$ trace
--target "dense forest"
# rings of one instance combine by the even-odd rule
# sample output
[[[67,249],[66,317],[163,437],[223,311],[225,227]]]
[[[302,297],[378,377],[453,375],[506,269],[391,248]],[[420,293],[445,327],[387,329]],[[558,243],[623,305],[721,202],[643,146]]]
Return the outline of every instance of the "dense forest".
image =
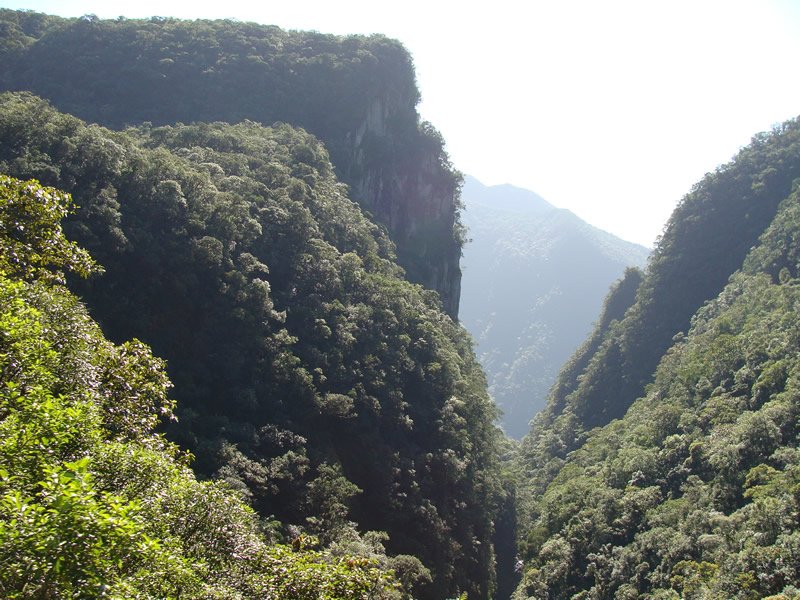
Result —
[[[91,16],[71,20],[31,12],[0,9],[0,89],[32,91],[64,112],[115,129],[140,124],[167,125],[177,123],[253,120],[266,125],[281,121],[308,130],[324,143],[340,180],[350,185],[352,197],[388,229],[409,279],[439,292],[447,314],[457,316],[460,284],[459,260],[463,233],[458,218],[458,188],[460,176],[451,166],[439,134],[429,123],[421,122],[415,106],[420,101],[410,55],[399,43],[379,35],[341,37],[313,32],[284,31],[276,27],[230,21],[188,21],[162,18],[101,20]]]
[[[465,236],[458,217],[460,176],[451,166],[436,130],[419,120],[411,56],[396,42],[382,37],[338,37],[228,21],[65,19],[0,9],[0,330],[0,596],[11,598],[225,598],[326,599],[797,598],[800,594],[800,188],[800,119],[759,135],[728,164],[707,175],[679,203],[645,269],[628,269],[608,293],[593,332],[562,368],[543,411],[520,444],[504,438],[469,336],[458,322],[459,255]]]
[[[562,370],[544,412],[537,417],[518,457],[520,555],[525,564],[523,581],[514,598],[726,598],[797,597],[800,580],[800,521],[799,402],[798,273],[800,143],[799,119],[758,136],[729,163],[709,174],[685,196],[672,216],[644,274],[631,270],[610,292],[595,331]]]
[[[322,146],[306,133],[288,126],[265,128],[252,122],[132,129],[118,134],[60,113],[36,97],[20,94],[0,98],[0,170],[20,178],[33,177],[81,198],[81,207],[64,225],[69,236],[82,244],[105,269],[104,275],[73,284],[112,340],[140,337],[168,362],[178,404],[177,422],[167,428],[171,439],[194,453],[196,473],[222,480],[241,492],[260,514],[286,526],[301,526],[326,542],[357,537],[354,529],[386,531],[391,551],[414,556],[433,569],[430,593],[437,597],[463,590],[480,597],[488,594],[493,571],[491,507],[498,497],[495,413],[466,335],[442,312],[435,294],[402,280],[390,240],[343,193]]]
[[[85,251],[65,238],[59,222],[72,208],[69,195],[36,183],[0,176],[0,376],[0,592],[3,598],[275,598],[315,600],[323,598],[401,598],[402,588],[395,576],[415,575],[400,556],[390,560],[381,552],[350,554],[345,547],[318,549],[314,537],[295,538],[291,547],[283,544],[262,526],[242,497],[222,481],[198,481],[187,466],[189,455],[153,430],[160,421],[174,419],[174,402],[167,396],[170,386],[162,361],[136,338],[116,345],[105,338],[80,301],[63,285],[67,274],[84,277],[103,271]]]

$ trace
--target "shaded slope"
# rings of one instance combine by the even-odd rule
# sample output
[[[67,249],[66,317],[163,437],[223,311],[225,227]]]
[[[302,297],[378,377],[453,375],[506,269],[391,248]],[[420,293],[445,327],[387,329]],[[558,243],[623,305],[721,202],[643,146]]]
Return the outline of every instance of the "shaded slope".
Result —
[[[63,286],[65,271],[85,277],[97,268],[86,253],[64,238],[60,221],[68,212],[71,198],[59,191],[0,175],[0,594],[4,598],[211,598],[316,600],[377,598],[398,600],[386,557],[345,556],[276,544],[249,507],[222,482],[199,482],[185,463],[183,452],[154,431],[161,420],[174,418],[164,363],[137,339],[115,345],[107,340],[80,301]]]
[[[603,296],[612,282],[621,276],[626,266],[644,264],[647,252],[643,247],[626,242],[588,225],[569,211],[557,209],[532,192],[511,186],[485,186],[468,176],[462,194],[465,206],[462,217],[470,239],[464,249],[461,311],[460,319],[476,340],[478,356],[487,373],[491,394],[504,413],[503,427],[510,436],[520,438],[528,431],[528,421],[542,408],[559,368],[586,337],[599,311]]]

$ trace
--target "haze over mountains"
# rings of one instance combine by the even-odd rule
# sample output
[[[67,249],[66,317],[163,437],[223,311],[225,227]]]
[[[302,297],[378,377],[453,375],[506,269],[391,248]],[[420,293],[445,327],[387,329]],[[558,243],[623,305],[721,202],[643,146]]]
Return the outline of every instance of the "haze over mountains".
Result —
[[[487,374],[490,393],[503,412],[502,423],[507,434],[518,439],[528,432],[528,421],[542,408],[560,367],[589,334],[611,283],[621,277],[626,267],[644,265],[648,252],[645,247],[625,241],[590,225],[569,211],[555,207],[534,192],[509,185],[487,186],[467,175],[462,193],[464,205],[462,220],[468,230],[462,261],[462,288],[460,320],[476,340],[476,353]]]

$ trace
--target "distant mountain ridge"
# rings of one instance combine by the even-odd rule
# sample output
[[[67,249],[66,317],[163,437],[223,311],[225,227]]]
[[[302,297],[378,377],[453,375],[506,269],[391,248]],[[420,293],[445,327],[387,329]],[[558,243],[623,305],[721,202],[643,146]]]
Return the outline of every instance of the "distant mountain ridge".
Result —
[[[469,195],[471,202],[474,206],[485,206],[507,211],[516,211],[526,213],[541,213],[558,209],[548,202],[541,196],[535,192],[509,184],[501,184],[487,187],[474,177],[466,175],[462,192],[464,196]]]
[[[560,367],[590,332],[610,284],[621,277],[626,267],[643,265],[649,252],[646,248],[620,239],[585,222],[568,210],[557,208],[534,192],[510,185],[487,186],[467,175],[462,193],[464,205],[462,219],[467,228],[469,241],[465,247],[462,262],[463,275],[460,319],[476,340],[478,356],[486,371],[492,395],[504,413],[503,427],[511,437],[520,437],[527,432],[528,422],[543,406]]]

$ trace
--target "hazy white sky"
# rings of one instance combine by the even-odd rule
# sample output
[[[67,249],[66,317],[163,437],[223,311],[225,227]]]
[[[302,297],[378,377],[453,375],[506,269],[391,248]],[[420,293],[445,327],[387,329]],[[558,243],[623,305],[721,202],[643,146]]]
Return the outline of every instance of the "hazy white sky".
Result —
[[[30,9],[67,16],[140,17],[156,15],[190,18],[230,18],[333,33],[383,33],[401,40],[413,54],[423,100],[419,111],[444,134],[454,166],[488,184],[510,183],[536,191],[557,206],[566,207],[593,224],[629,240],[651,245],[676,203],[703,174],[731,158],[757,132],[800,114],[800,1],[794,0],[538,1],[453,2],[448,0],[411,0],[390,3],[356,0],[285,0],[194,2],[171,0],[120,2],[110,0],[0,1],[0,7]]]

